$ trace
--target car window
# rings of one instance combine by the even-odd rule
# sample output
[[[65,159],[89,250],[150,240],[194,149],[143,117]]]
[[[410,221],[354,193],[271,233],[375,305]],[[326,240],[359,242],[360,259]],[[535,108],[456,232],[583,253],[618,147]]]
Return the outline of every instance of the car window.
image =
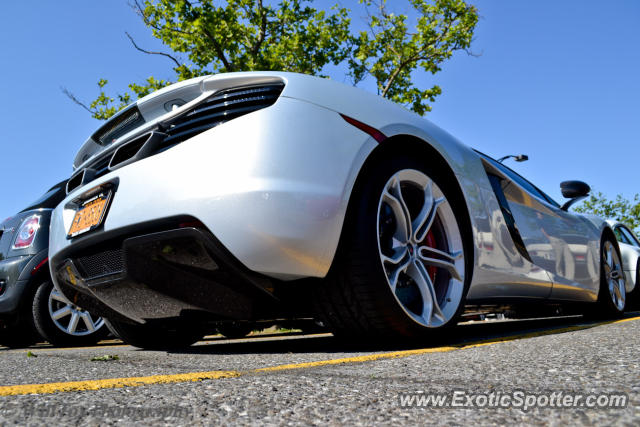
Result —
[[[543,192],[530,182],[511,169],[494,159],[480,152],[475,151],[488,161],[495,167],[531,194],[541,199],[546,201],[550,204],[556,207],[560,207],[560,205]]]
[[[630,230],[623,226],[619,227],[619,228],[622,234],[626,237],[630,244],[636,247],[640,247],[640,243],[635,235]]]
[[[616,238],[619,242],[627,244],[632,244],[627,240],[629,239],[625,236],[624,235],[621,230],[621,227],[615,227],[614,229],[614,233],[616,237]]]

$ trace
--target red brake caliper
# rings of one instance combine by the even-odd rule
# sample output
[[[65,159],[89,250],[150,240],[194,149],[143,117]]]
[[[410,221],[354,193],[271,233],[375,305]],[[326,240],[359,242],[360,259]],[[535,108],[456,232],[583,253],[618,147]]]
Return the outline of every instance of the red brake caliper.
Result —
[[[429,230],[429,231],[424,241],[423,240],[424,245],[437,249],[436,245],[436,241],[432,230]],[[429,275],[433,283],[435,280],[436,272],[437,270],[435,266],[428,266],[427,269]]]

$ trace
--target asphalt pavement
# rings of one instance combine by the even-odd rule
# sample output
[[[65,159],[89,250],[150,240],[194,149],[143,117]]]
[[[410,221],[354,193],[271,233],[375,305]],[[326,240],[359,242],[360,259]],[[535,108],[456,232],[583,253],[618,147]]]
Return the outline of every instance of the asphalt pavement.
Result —
[[[136,425],[163,424],[187,425],[232,424],[255,425],[396,425],[401,423],[426,425],[467,424],[637,425],[640,418],[640,317],[634,312],[620,322],[589,322],[579,317],[520,321],[479,322],[459,326],[445,336],[410,347],[383,346],[379,343],[355,346],[339,342],[328,334],[309,335],[283,334],[234,340],[212,337],[182,352],[143,351],[111,341],[95,347],[59,349],[44,346],[27,349],[0,349],[0,422],[8,424]]]

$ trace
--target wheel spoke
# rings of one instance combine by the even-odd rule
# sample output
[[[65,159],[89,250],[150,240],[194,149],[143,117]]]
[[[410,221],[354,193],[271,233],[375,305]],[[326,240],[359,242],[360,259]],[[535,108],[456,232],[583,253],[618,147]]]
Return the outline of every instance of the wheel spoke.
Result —
[[[387,263],[396,265],[400,263],[408,254],[408,250],[406,246],[402,246],[399,250],[396,250],[393,256],[389,257],[380,252],[380,254],[384,263]]]
[[[397,223],[396,228],[396,233],[394,237],[403,244],[407,244],[412,234],[412,227],[410,214],[402,195],[399,180],[394,179],[383,194],[383,199],[389,206],[392,210]]]
[[[617,280],[618,290],[619,295],[620,293],[620,298],[623,304],[623,306],[626,300],[626,294],[625,281],[623,280]]]
[[[425,267],[420,260],[416,260],[410,264],[407,272],[417,285],[423,301],[423,309],[421,316],[427,325],[431,325],[433,316],[442,321],[446,320],[437,301],[435,290],[433,284]]]
[[[96,330],[95,329],[95,328],[93,320],[91,317],[90,313],[85,311],[80,314],[82,318],[88,332],[90,333]]]
[[[398,279],[400,274],[405,271],[410,262],[410,257],[408,248],[404,247],[395,253],[393,257],[388,257],[380,253],[383,260],[384,266],[391,288],[394,293],[396,288]]]
[[[613,279],[609,279],[609,288],[613,295],[616,303],[620,298],[621,297],[620,292],[618,286],[617,280]]]
[[[460,259],[464,255],[462,251],[455,252],[450,254],[440,250],[426,246],[421,246],[418,251],[418,257],[424,264],[444,269],[450,273],[451,277],[462,282],[463,278],[455,264],[456,260]],[[434,255],[441,257],[435,259]]]
[[[610,244],[607,246],[606,255],[606,264],[609,268],[610,271],[614,269],[614,265],[612,252],[612,248]]]
[[[413,238],[416,243],[422,242],[428,233],[436,217],[438,207],[445,201],[444,197],[433,199],[431,187],[431,181],[428,186],[429,190],[425,190],[425,199],[423,207],[421,211],[416,218],[412,225],[414,232]]]
[[[78,324],[79,318],[80,317],[76,311],[73,311],[71,317],[70,321],[67,327],[67,333],[71,334],[75,333]]]
[[[66,304],[70,303],[54,288],[51,293],[51,298],[62,303]]]
[[[53,312],[51,316],[53,320],[58,320],[72,313],[71,307],[69,305],[65,305],[65,306],[54,312]]]

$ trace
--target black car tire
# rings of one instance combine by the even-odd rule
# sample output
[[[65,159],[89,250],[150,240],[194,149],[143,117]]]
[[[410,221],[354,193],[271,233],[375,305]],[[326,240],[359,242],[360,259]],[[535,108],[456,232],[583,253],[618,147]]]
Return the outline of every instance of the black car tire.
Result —
[[[365,176],[359,178],[350,203],[338,250],[326,279],[316,287],[314,301],[318,317],[336,336],[352,340],[358,340],[370,338],[391,340],[433,337],[437,331],[455,325],[463,308],[471,277],[470,251],[468,239],[462,238],[464,261],[464,277],[458,288],[459,304],[457,308],[451,307],[454,313],[443,325],[428,327],[415,321],[398,297],[398,286],[394,292],[388,281],[387,273],[381,261],[380,234],[381,220],[379,216],[384,192],[394,176],[404,170],[414,170],[427,176],[441,191],[452,210],[459,233],[463,233],[462,218],[466,209],[457,193],[452,190],[452,185],[440,170],[435,170],[416,158],[405,156],[397,156],[374,164],[365,171]],[[419,251],[415,248],[411,253],[411,258]]]
[[[20,348],[27,347],[37,342],[41,339],[34,325],[33,317],[31,311],[31,302],[36,289],[28,288],[21,300],[16,315],[0,328],[0,345],[6,346],[12,348]]]
[[[52,281],[48,280],[39,285],[34,296],[32,307],[33,322],[37,330],[42,337],[51,344],[55,346],[85,346],[92,345],[105,338],[108,333],[108,329],[103,326],[99,328],[93,333],[85,335],[72,335],[63,331],[55,325],[53,320],[49,311],[49,297],[53,289]]]
[[[110,330],[123,341],[128,344],[142,349],[153,350],[178,350],[186,348],[203,338],[205,334],[198,326],[185,323],[176,323],[172,325],[167,325],[163,327],[157,325],[139,324],[127,323],[113,320],[105,319],[105,322]]]
[[[614,296],[610,290],[609,283],[609,279],[606,265],[607,263],[606,255],[607,247],[612,248],[613,261],[616,277],[621,277],[624,285],[624,273],[622,266],[620,251],[616,240],[606,236],[601,240],[600,255],[600,284],[597,302],[591,305],[586,314],[590,317],[601,319],[613,319],[623,317],[625,306],[624,304],[621,309],[614,300]],[[626,300],[626,291],[624,291],[624,296]]]
[[[626,304],[625,311],[635,311],[640,309],[640,258],[637,263],[636,270],[635,288],[631,292],[627,293]]]

